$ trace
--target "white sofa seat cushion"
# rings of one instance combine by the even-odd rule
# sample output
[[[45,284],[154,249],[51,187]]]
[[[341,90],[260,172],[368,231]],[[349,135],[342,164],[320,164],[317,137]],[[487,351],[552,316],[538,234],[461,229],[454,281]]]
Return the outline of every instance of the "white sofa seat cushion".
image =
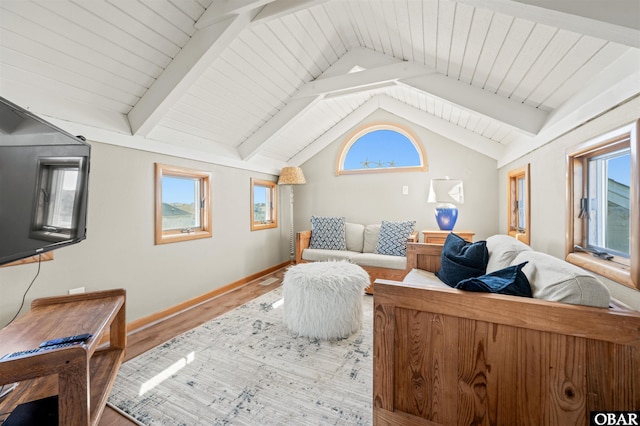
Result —
[[[440,280],[433,272],[423,270],[414,268],[407,274],[403,280],[404,284],[414,287],[426,288],[431,287],[447,288],[451,288]]]
[[[518,254],[524,251],[532,251],[532,249],[527,245],[508,235],[498,234],[490,237],[486,240],[486,244],[489,255],[489,258],[486,269],[486,274],[488,274],[505,268],[512,265],[514,260]]]
[[[397,269],[402,270],[406,269],[406,257],[368,253],[355,253],[350,259],[351,262],[361,266],[382,267],[380,268]]]
[[[582,269],[562,260],[546,254],[534,251],[522,251],[512,260],[512,265],[528,262],[522,270],[529,280],[534,298],[573,304],[601,307],[605,308],[609,306],[610,300],[610,295],[606,286],[595,277]]]
[[[351,251],[341,250],[315,249],[305,249],[302,253],[302,259],[306,261],[314,262],[325,261],[351,261],[352,257],[360,253]]]
[[[346,249],[350,251],[359,252],[363,252],[364,240],[364,234],[365,226],[361,224],[350,223],[348,221],[345,225]]]

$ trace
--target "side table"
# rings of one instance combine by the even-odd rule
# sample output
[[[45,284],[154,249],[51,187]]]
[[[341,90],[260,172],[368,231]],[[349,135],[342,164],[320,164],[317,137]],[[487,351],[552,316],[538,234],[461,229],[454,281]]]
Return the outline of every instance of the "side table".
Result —
[[[476,233],[469,231],[460,231],[456,230],[452,231],[438,230],[422,230],[423,240],[424,243],[441,244],[443,245],[445,241],[448,234],[452,232],[461,237],[465,240],[471,242],[473,241],[473,237]]]

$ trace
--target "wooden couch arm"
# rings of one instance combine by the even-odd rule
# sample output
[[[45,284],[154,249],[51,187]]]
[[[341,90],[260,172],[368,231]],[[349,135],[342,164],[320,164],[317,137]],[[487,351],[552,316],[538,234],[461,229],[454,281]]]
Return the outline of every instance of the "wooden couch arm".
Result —
[[[443,246],[438,244],[418,243],[410,243],[407,244],[407,269],[410,270],[416,268],[425,270],[431,272],[435,272],[439,270],[442,250]]]
[[[309,248],[311,236],[311,230],[307,230],[305,231],[301,231],[296,234],[296,244],[295,263],[302,263],[302,254],[303,250]]]
[[[589,424],[589,411],[608,410],[636,410],[640,405],[640,313],[566,304],[512,296],[468,292],[445,288],[416,288],[402,283],[378,280],[375,285],[374,306],[374,423],[401,425],[416,424],[429,420],[442,424],[488,424],[500,419],[499,424],[516,424],[525,417],[532,424],[550,424],[547,413],[554,413],[554,424]]]

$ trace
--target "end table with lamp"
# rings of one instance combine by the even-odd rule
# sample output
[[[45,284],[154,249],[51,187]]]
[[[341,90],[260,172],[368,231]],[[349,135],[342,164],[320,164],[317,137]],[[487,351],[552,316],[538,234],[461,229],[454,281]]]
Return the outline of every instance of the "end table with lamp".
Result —
[[[473,238],[475,233],[471,231],[457,231],[441,230],[429,229],[427,230],[422,230],[423,240],[424,243],[438,244],[443,245],[449,233],[453,232],[454,233],[462,238],[467,241],[473,242]]]

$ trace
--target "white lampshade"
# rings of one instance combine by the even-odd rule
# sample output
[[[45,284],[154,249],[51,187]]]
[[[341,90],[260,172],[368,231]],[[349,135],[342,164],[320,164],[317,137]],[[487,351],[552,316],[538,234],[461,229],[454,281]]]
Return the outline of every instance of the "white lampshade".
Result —
[[[302,171],[299,167],[289,166],[283,168],[279,177],[278,181],[278,185],[290,185],[305,184],[306,180]]]
[[[430,203],[451,203],[464,204],[464,198],[463,181],[454,179],[432,179],[430,183],[430,188],[427,201]]]

